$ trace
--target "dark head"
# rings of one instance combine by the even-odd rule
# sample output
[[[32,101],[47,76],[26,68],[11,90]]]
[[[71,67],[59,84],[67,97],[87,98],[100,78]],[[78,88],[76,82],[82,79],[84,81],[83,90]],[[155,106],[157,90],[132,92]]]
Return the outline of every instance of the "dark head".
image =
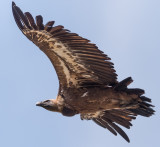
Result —
[[[58,105],[56,100],[54,99],[49,99],[51,100],[46,100],[41,102],[37,102],[36,105],[37,106],[43,107],[44,108],[50,111],[59,112],[63,111],[62,110],[60,106]]]

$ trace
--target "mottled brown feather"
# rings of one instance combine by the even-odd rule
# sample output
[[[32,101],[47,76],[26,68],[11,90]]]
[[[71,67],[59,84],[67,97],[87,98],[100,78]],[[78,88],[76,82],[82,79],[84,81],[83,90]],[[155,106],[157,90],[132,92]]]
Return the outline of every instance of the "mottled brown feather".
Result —
[[[144,90],[136,88],[132,90],[126,87],[133,81],[131,77],[129,77],[120,82],[117,82],[117,75],[115,72],[112,61],[110,63],[110,58],[101,51],[98,48],[95,44],[93,44],[87,39],[80,37],[77,33],[72,33],[61,25],[53,27],[54,21],[49,21],[44,27],[43,23],[43,19],[41,15],[36,16],[36,23],[32,16],[29,12],[23,13],[13,2],[12,5],[13,14],[16,22],[19,28],[27,38],[31,40],[35,44],[46,54],[52,63],[55,68],[56,72],[58,76],[60,85],[59,92],[57,99],[54,101],[57,107],[51,110],[61,113],[66,116],[72,116],[79,113],[81,116],[81,120],[85,119],[92,120],[97,124],[104,128],[106,128],[116,136],[118,132],[129,143],[129,139],[125,132],[117,125],[120,125],[129,129],[132,125],[131,123],[132,119],[135,119],[137,115],[140,115],[148,117],[154,114],[155,111],[150,107],[154,106],[148,103],[152,100],[140,95],[144,94]]]
[[[117,82],[116,80],[117,76],[113,67],[113,63],[109,62],[110,58],[101,51],[98,48],[95,44],[93,44],[87,39],[81,37],[75,33],[70,33],[70,31],[65,29],[61,25],[53,27],[54,21],[49,21],[44,27],[43,23],[43,19],[41,15],[36,16],[36,23],[35,25],[34,20],[30,13],[28,12],[24,15],[21,10],[17,6],[13,6],[13,10],[15,19],[17,24],[25,35],[38,46],[39,46],[42,51],[49,57],[55,68],[59,78],[60,84],[69,86],[74,85],[78,87],[86,85],[100,85],[109,85]],[[56,46],[57,52],[52,48],[56,42],[60,44]],[[56,62],[52,55],[57,56],[57,60]],[[65,47],[65,50],[61,54],[61,49]],[[60,69],[58,66],[64,66],[66,67],[61,67],[61,71],[57,71]],[[67,76],[65,72],[67,72]],[[70,79],[63,79],[68,78]],[[67,80],[67,85],[66,83]]]

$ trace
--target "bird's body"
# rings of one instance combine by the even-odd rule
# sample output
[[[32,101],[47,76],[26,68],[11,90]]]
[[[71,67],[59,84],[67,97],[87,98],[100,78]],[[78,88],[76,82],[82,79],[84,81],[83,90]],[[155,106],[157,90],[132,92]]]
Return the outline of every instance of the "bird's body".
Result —
[[[95,44],[90,43],[90,41],[79,36],[78,34],[72,33],[68,30],[67,30],[62,26],[57,26],[53,27],[54,21],[50,21],[45,25],[43,25],[43,19],[41,15],[36,16],[36,24],[32,16],[29,12],[23,13],[13,2],[12,4],[13,14],[16,22],[19,28],[25,36],[41,49],[48,57],[53,65],[55,69],[58,76],[59,82],[59,91],[56,99],[52,99],[37,103],[36,105],[44,108],[51,111],[58,112],[66,116],[73,116],[77,114],[81,114],[81,119],[93,120],[97,124],[104,128],[106,128],[115,135],[117,135],[117,132],[126,140],[129,142],[129,138],[121,128],[117,124],[121,125],[129,129],[132,125],[130,122],[131,120],[136,118],[137,115],[140,115],[148,117],[154,114],[153,105],[149,104],[152,100],[142,95],[144,94],[144,90],[136,88],[131,89],[127,87],[133,81],[131,77],[127,78],[120,82],[117,81],[117,75],[115,72],[112,61],[110,63],[110,58],[101,51],[98,48]]]
[[[62,95],[62,99],[64,100],[64,104],[74,110],[80,113],[95,113],[99,111],[103,111],[113,109],[126,108],[127,105],[129,109],[129,105],[138,102],[138,99],[136,95],[127,95],[127,93],[123,92],[118,92],[114,90],[111,88],[103,88],[95,87],[93,88],[75,89],[71,88],[63,91],[63,92],[59,94]]]

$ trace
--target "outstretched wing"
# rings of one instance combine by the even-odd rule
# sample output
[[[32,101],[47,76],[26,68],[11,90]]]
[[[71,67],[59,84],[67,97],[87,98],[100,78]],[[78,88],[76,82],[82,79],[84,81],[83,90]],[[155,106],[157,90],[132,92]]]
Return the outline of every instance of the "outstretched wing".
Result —
[[[106,128],[112,133],[116,136],[118,132],[126,141],[131,142],[126,134],[118,125],[120,125],[128,129],[132,126],[131,121],[136,118],[137,115],[146,116],[144,117],[149,117],[154,114],[155,111],[152,109],[153,105],[150,104],[151,100],[151,99],[144,96],[139,96],[140,100],[138,103],[137,107],[127,108],[122,108],[103,111],[100,111],[95,113],[81,114],[81,119],[93,120],[95,123],[104,128]],[[128,84],[127,83],[131,82],[132,79],[131,78],[127,78],[120,83],[121,87],[124,83]],[[134,89],[134,92],[140,92],[139,95],[142,91],[139,89]],[[133,89],[128,89],[129,91],[127,92],[133,92]]]
[[[19,28],[27,38],[35,44],[47,55],[54,66],[58,76],[59,80],[61,86],[72,87],[70,86],[80,87],[96,85],[112,85],[116,83],[116,78],[117,76],[113,67],[113,63],[109,62],[110,58],[97,48],[95,44],[90,43],[90,41],[81,37],[74,33],[72,33],[68,30],[64,29],[64,27],[59,25],[59,26],[52,27],[55,21],[50,21],[45,25],[43,25],[43,20],[42,16],[36,16],[36,24],[32,16],[29,12],[24,13],[18,8],[13,1],[12,6],[13,14],[16,22]]]
[[[102,127],[107,129],[112,133],[115,135],[117,135],[118,132],[127,142],[131,142],[130,141],[128,137],[124,131],[116,124],[118,124],[124,127],[129,129],[132,125],[130,122],[131,120],[136,118],[136,114],[130,111],[126,110],[120,110],[116,109],[118,110],[112,109],[114,110],[102,111],[104,112],[99,112],[92,114],[84,114],[82,115],[81,113],[81,117],[82,121],[84,119],[92,120],[97,124]]]

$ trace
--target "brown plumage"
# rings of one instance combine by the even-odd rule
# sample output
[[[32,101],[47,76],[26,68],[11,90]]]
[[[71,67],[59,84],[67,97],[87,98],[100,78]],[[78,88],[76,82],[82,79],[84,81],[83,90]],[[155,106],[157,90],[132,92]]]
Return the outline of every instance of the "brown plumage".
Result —
[[[97,124],[104,128],[106,128],[115,135],[118,133],[127,141],[129,142],[129,138],[125,133],[118,125],[122,126],[129,129],[132,125],[131,120],[136,118],[137,115],[140,115],[148,117],[154,114],[153,105],[150,104],[151,100],[143,95],[144,94],[144,90],[136,88],[137,89],[128,89],[127,86],[133,81],[130,77],[120,82],[117,81],[117,75],[115,72],[112,61],[110,63],[110,58],[101,51],[98,48],[95,44],[90,43],[90,41],[79,36],[78,34],[72,33],[68,30],[64,29],[64,27],[60,25],[58,26],[53,26],[55,21],[49,21],[45,26],[43,23],[43,19],[41,15],[36,16],[36,23],[32,16],[29,12],[23,13],[13,2],[12,5],[13,14],[16,22],[19,28],[25,36],[41,49],[48,57],[52,63],[55,69],[58,76],[60,86],[58,95],[56,99],[47,100],[42,102],[38,102],[36,105],[44,108],[48,110],[61,113],[65,116],[73,116],[76,114],[80,114],[82,121],[83,119],[92,120]]]

